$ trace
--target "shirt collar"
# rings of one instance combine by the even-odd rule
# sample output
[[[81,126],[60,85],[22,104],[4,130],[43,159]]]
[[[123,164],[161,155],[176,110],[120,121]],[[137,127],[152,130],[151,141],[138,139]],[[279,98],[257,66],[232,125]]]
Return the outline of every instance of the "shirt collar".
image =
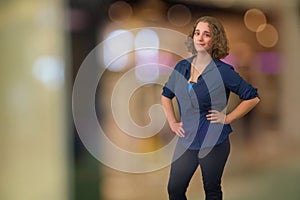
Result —
[[[221,63],[219,59],[212,59],[211,61],[205,69],[202,74],[205,74],[219,66]],[[192,60],[197,56],[195,55],[186,59],[188,61],[185,63],[186,73],[186,74],[190,72]]]

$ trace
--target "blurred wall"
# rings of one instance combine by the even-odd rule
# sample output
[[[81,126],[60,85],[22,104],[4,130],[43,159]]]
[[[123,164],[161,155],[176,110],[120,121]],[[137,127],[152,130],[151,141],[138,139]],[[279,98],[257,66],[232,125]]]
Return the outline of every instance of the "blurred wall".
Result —
[[[297,91],[300,91],[299,75],[300,75],[299,59],[300,31],[300,2],[296,0],[294,1],[287,1],[291,3],[286,3],[282,2],[282,6],[281,6],[279,11],[280,15],[280,22],[281,38],[282,40],[281,45],[283,57],[282,63],[282,72],[281,83],[282,93],[278,93],[278,96],[281,100],[280,104],[281,118],[281,134],[283,135],[287,134],[291,141],[295,140],[298,141],[300,140],[300,125],[299,121],[300,117],[300,103],[299,105],[300,93]]]
[[[65,200],[70,198],[70,183],[69,168],[70,164],[68,136],[69,128],[68,112],[69,105],[66,100],[68,93],[68,75],[70,71],[65,54],[66,48],[65,21],[63,0],[46,0],[42,1],[30,0],[26,1],[13,0],[0,2],[0,50],[1,54],[0,65],[0,87],[1,94],[0,113],[1,123],[0,156],[1,160],[0,169],[0,200]]]

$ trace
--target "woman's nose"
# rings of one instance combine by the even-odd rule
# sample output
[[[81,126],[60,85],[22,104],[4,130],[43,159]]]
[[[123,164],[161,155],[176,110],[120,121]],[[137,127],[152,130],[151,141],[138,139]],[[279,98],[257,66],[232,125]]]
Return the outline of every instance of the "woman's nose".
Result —
[[[198,38],[199,41],[202,41],[203,40],[203,36],[201,35],[199,35]]]

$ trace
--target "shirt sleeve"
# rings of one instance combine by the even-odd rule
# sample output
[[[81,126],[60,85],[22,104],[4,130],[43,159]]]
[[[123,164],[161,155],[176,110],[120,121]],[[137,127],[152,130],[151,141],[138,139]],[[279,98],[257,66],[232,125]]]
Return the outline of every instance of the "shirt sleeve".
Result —
[[[232,66],[225,66],[221,68],[223,69],[222,70],[221,74],[226,88],[238,95],[241,98],[239,99],[247,100],[252,99],[259,96],[258,95],[257,88],[255,88],[250,84],[245,81],[234,69]]]
[[[179,72],[178,72],[180,65],[180,63],[178,63],[175,67],[170,76],[169,77],[168,81],[165,84],[162,91],[162,95],[166,97],[171,99],[175,97],[175,83],[177,78],[176,77]]]
[[[170,99],[174,98],[175,94],[174,91],[175,85],[174,70],[169,77],[168,81],[165,84],[162,91],[162,95]]]

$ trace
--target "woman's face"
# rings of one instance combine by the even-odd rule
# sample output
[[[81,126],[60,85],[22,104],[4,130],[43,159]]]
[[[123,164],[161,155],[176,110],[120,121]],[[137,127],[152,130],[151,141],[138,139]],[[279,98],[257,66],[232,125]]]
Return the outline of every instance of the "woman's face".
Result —
[[[210,51],[212,44],[212,34],[210,30],[209,25],[207,22],[199,22],[196,27],[194,33],[193,39],[194,43],[194,46],[197,52],[204,51],[210,52]]]

